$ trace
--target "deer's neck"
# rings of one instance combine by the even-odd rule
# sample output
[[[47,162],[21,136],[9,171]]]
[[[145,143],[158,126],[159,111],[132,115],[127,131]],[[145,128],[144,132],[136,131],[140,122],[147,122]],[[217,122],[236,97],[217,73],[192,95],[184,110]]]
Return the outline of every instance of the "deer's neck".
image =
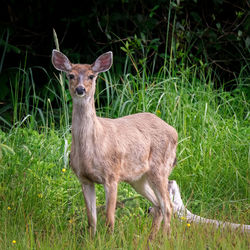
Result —
[[[96,112],[94,104],[94,100],[90,100],[89,102],[85,102],[81,100],[73,100],[73,104],[72,123],[72,143],[77,143],[86,144],[87,147],[87,144],[96,136],[98,123],[98,119],[96,115]]]

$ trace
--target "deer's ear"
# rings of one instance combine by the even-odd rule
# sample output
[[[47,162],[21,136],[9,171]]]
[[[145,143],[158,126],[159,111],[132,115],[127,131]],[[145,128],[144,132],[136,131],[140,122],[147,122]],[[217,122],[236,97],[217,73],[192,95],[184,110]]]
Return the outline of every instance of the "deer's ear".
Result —
[[[92,70],[97,73],[105,72],[105,71],[109,70],[112,65],[113,57],[113,55],[111,51],[109,52],[107,52],[98,57],[95,62],[90,66],[92,66]]]
[[[72,65],[68,58],[62,53],[56,50],[53,50],[52,53],[52,63],[54,67],[58,70],[62,71],[67,72],[71,71],[72,67]]]

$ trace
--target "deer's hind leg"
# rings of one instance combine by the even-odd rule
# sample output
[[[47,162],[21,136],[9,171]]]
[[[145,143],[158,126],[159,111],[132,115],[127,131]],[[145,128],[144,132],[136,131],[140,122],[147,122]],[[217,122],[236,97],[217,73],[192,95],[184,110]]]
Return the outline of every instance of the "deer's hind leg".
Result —
[[[154,172],[150,179],[152,188],[157,198],[158,202],[163,218],[163,234],[165,235],[169,235],[171,230],[170,229],[170,224],[172,212],[172,205],[169,194],[168,187],[168,174],[164,174],[159,171],[155,172]]]
[[[141,178],[141,179],[136,181],[132,183],[131,184],[136,191],[140,194],[146,198],[154,205],[152,215],[153,215],[153,219],[150,236],[149,237],[150,240],[153,240],[155,237],[160,228],[163,217],[159,202],[157,197],[154,191],[151,187],[151,185],[148,180],[147,176],[146,175]]]

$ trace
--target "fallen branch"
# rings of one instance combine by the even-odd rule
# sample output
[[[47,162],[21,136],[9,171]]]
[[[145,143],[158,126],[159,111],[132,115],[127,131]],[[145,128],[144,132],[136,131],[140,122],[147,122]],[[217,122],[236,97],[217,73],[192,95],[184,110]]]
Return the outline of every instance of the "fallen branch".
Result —
[[[171,180],[173,181],[169,181],[168,186],[171,201],[172,201],[173,208],[173,212],[180,218],[185,217],[189,223],[190,222],[201,223],[212,224],[217,228],[221,227],[222,228],[229,227],[233,229],[239,229],[243,232],[250,232],[250,225],[238,224],[233,223],[229,222],[225,222],[217,220],[209,219],[193,214],[185,207],[180,194],[179,188],[176,182],[177,181]]]

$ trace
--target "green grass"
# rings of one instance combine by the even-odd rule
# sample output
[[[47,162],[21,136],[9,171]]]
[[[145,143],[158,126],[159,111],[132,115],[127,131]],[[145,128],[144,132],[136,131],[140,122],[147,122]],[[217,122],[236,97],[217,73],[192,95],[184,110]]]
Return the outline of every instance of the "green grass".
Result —
[[[0,130],[0,249],[146,249],[151,221],[146,212],[149,204],[144,198],[137,198],[126,203],[125,207],[117,209],[115,231],[112,235],[106,232],[104,212],[100,211],[98,215],[97,235],[92,240],[88,234],[86,214],[80,184],[68,166],[68,156],[71,138],[69,131],[71,106],[67,88],[56,79],[52,80],[48,88],[47,98],[42,99],[35,95],[34,85],[35,79],[30,78],[32,70],[20,71],[20,73],[13,85],[13,126],[7,133]],[[249,115],[249,102],[244,91],[250,79],[238,78],[238,88],[229,93],[221,89],[215,90],[213,80],[214,76],[211,71],[205,71],[203,67],[193,66],[174,70],[165,78],[166,71],[162,70],[155,76],[150,75],[146,70],[138,71],[136,75],[128,74],[125,69],[121,78],[115,79],[110,73],[102,74],[97,86],[96,97],[97,112],[100,116],[113,118],[139,112],[152,112],[176,128],[179,134],[178,157],[178,164],[171,175],[170,179],[175,179],[180,186],[182,196],[189,210],[204,217],[230,221],[237,223],[249,224],[249,144],[250,138]],[[157,238],[151,245],[152,249],[248,249],[250,242],[247,234],[225,230],[221,231],[205,225],[192,225],[188,228],[186,223],[173,218],[171,238],[165,239]],[[137,195],[129,185],[121,184],[119,188],[119,200]],[[105,203],[103,186],[96,185],[98,207]],[[54,100],[59,108],[55,110],[50,99],[50,93],[56,94]],[[21,83],[22,91],[16,92],[17,82]],[[54,86],[56,83],[60,87],[58,92]]]

